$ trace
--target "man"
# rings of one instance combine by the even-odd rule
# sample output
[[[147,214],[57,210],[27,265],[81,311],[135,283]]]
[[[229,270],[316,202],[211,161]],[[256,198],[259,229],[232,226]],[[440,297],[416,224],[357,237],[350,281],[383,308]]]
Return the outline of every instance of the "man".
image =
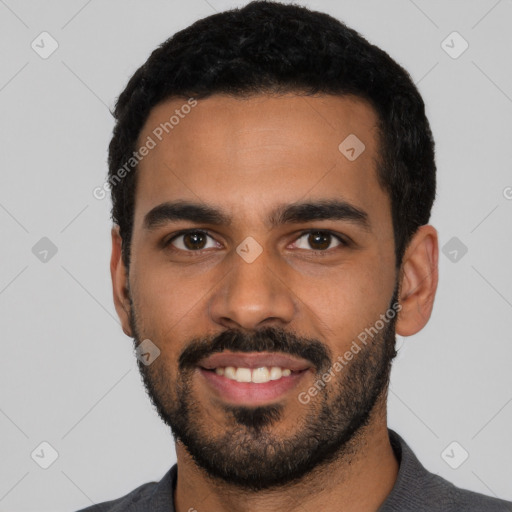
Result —
[[[113,205],[112,255],[111,266],[115,305],[125,333],[134,338],[144,384],[163,421],[171,428],[176,442],[177,462],[159,483],[146,483],[124,497],[85,509],[89,511],[314,511],[512,511],[511,504],[461,489],[426,471],[400,436],[386,427],[386,399],[396,334],[410,336],[422,329],[430,318],[437,285],[438,243],[436,231],[428,222],[435,193],[434,144],[421,97],[407,73],[382,51],[330,16],[300,7],[269,2],[252,2],[242,9],[224,12],[199,21],[162,44],[133,76],[116,104],[116,124],[108,156]]]

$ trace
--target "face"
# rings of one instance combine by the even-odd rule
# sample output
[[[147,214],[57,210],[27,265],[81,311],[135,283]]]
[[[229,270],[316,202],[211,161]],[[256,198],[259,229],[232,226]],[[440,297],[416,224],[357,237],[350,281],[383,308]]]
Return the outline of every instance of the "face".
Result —
[[[359,98],[328,96],[303,97],[290,94],[277,97],[262,95],[243,100],[219,95],[198,101],[195,107],[183,109],[187,101],[172,99],[154,107],[139,138],[140,146],[151,138],[156,144],[139,164],[127,295],[129,305],[122,316],[124,329],[138,343],[148,338],[161,352],[149,366],[138,362],[149,396],[183,448],[209,476],[249,489],[262,489],[290,482],[338,457],[349,457],[349,442],[361,434],[384,397],[394,350],[394,334],[397,290],[390,200],[376,180],[377,118],[372,108]],[[166,134],[161,128],[178,111],[182,113]]]

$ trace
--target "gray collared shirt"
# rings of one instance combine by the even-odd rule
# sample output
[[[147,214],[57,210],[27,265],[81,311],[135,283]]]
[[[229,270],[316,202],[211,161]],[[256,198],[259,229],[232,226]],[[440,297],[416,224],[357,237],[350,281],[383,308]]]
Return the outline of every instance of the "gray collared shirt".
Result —
[[[441,477],[428,472],[422,465],[407,444],[396,432],[389,430],[389,435],[392,446],[400,466],[396,482],[391,492],[377,512],[512,512],[512,503],[458,488]],[[173,497],[176,483],[177,471],[177,466],[175,463],[159,482],[151,482],[142,485],[123,497],[115,500],[94,505],[77,512],[175,512]]]

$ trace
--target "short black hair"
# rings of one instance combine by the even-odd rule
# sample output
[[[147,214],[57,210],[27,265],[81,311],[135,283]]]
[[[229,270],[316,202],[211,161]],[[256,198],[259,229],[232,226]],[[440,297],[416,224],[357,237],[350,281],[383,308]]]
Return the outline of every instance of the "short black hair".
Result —
[[[170,97],[202,99],[218,93],[241,97],[259,94],[275,94],[294,93],[306,95],[325,94],[354,95],[368,101],[378,115],[379,141],[377,179],[390,198],[394,233],[396,264],[400,266],[404,251],[418,227],[428,223],[436,189],[436,169],[434,157],[434,144],[423,101],[409,74],[385,52],[332,16],[300,6],[268,1],[254,1],[242,7],[215,14],[200,20],[171,37],[153,51],[147,61],[136,71],[119,97],[113,113],[116,122],[110,144],[108,161],[112,203],[112,221],[120,227],[123,262],[129,267],[135,200],[137,162],[133,157],[140,133],[152,108]]]

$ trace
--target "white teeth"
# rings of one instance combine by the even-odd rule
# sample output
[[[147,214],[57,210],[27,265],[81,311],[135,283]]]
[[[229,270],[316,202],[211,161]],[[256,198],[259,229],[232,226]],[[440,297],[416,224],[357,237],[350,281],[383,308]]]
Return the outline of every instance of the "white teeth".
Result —
[[[253,369],[252,374],[252,382],[257,383],[264,383],[269,381],[270,379],[270,374],[269,370],[265,367],[263,367],[259,368]]]
[[[231,380],[235,380],[239,382],[265,383],[274,380],[278,380],[284,377],[290,376],[292,372],[288,369],[275,366],[271,367],[261,367],[253,369],[241,367],[237,368],[230,366],[224,368],[220,367],[215,368],[216,374],[223,376]]]
[[[224,376],[232,380],[236,380],[236,369],[233,367],[229,366],[224,368]]]
[[[238,368],[236,371],[235,377],[238,382],[251,382],[251,370],[248,368]]]
[[[271,367],[270,372],[270,380],[277,380],[281,378],[282,376],[282,371],[280,367]]]

